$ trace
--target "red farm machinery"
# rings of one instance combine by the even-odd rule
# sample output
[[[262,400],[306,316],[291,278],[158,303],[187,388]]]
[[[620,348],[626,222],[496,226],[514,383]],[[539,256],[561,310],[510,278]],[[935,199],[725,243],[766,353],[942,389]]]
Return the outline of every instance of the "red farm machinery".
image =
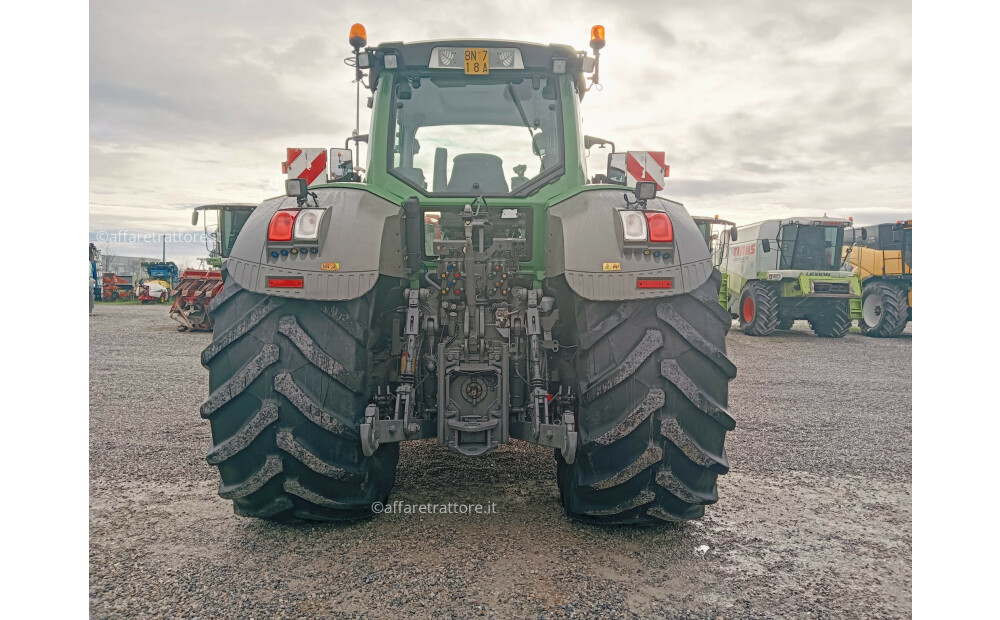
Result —
[[[222,293],[223,285],[221,267],[245,222],[256,205],[241,203],[205,205],[195,208],[192,217],[192,225],[197,225],[200,211],[206,211],[204,224],[209,257],[205,260],[211,269],[187,269],[182,272],[177,286],[170,293],[173,303],[170,309],[170,316],[179,323],[179,331],[211,331],[214,325],[210,310],[210,303]]]
[[[103,273],[101,281],[102,300],[107,302],[118,301],[126,301],[134,298],[134,285],[132,276],[123,276],[112,273]]]

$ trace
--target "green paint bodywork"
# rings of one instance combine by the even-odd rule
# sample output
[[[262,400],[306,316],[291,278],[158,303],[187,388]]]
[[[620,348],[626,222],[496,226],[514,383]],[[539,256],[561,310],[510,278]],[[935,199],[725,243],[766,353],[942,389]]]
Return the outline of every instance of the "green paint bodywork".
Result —
[[[849,301],[851,319],[860,319],[862,306],[861,297],[862,288],[860,280],[857,276],[844,277],[840,276],[810,275],[801,272],[797,277],[789,278],[784,278],[778,281],[771,280],[781,298],[801,298],[820,297],[811,293],[811,282],[848,282],[852,296]],[[723,285],[720,291],[720,304],[728,310],[732,299],[739,297],[747,281],[736,273],[723,273]],[[757,273],[757,280],[764,282],[769,282],[766,271]]]
[[[719,300],[720,304],[724,309],[728,309],[729,287],[729,273],[721,273],[721,281],[719,295]]]
[[[790,278],[782,279],[778,288],[779,296],[784,297],[811,297],[811,282],[826,282],[837,283],[848,282],[850,286],[851,294],[860,298],[861,292],[861,285],[858,277],[838,277],[824,276],[800,274],[797,278]],[[767,277],[766,272],[762,272],[758,275],[758,279],[766,281]]]

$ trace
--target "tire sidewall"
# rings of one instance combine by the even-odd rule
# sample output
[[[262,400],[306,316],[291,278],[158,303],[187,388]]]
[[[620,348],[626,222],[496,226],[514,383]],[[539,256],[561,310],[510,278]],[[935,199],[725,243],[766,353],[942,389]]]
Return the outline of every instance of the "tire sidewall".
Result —
[[[756,288],[752,283],[745,286],[741,294],[738,312],[738,317],[741,328],[753,325],[759,315],[757,311],[758,303],[758,298],[756,294]],[[752,311],[750,320],[746,320],[746,305],[748,302],[752,304]]]
[[[861,326],[864,333],[876,331],[881,327],[885,317],[884,310],[879,314],[877,322],[873,325],[869,325],[866,315],[866,305],[873,296],[877,298],[878,307],[884,309],[885,301],[881,285],[879,284],[874,284],[864,289],[862,297],[862,317],[860,321]]]

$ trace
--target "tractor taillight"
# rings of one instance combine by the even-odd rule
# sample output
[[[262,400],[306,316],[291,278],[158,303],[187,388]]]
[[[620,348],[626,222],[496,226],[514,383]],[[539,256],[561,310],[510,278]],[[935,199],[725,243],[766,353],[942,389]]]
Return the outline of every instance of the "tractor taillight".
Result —
[[[665,213],[659,212],[646,212],[645,216],[648,223],[649,237],[649,242],[673,242],[673,231],[672,224],[669,218]]]
[[[287,242],[292,240],[294,224],[300,209],[288,209],[276,212],[270,222],[268,230],[268,240],[276,242]]]

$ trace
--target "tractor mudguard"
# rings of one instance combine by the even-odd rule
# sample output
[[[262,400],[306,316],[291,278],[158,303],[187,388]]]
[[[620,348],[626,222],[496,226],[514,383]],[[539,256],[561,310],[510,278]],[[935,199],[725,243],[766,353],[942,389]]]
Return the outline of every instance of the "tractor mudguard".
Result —
[[[629,191],[625,186],[606,189],[581,192],[553,206],[548,209],[548,239],[546,245],[546,277],[563,275],[573,292],[588,300],[603,301],[662,297],[687,293],[695,290],[709,278],[714,269],[703,236],[682,204],[663,198],[648,200],[645,211],[665,211],[673,226],[673,244],[624,244],[616,210],[627,208],[623,194]],[[671,288],[639,288],[639,280],[670,280]]]
[[[402,208],[365,190],[350,188],[315,188],[316,202],[325,212],[320,220],[318,241],[269,242],[268,227],[277,210],[298,208],[296,198],[282,196],[267,200],[253,212],[242,229],[228,259],[227,270],[240,286],[253,292],[295,298],[326,301],[356,299],[368,292],[381,274],[400,277],[404,275],[401,221]],[[275,279],[295,280],[302,278],[301,288],[270,287],[268,282]],[[316,208],[311,195],[305,207]]]

